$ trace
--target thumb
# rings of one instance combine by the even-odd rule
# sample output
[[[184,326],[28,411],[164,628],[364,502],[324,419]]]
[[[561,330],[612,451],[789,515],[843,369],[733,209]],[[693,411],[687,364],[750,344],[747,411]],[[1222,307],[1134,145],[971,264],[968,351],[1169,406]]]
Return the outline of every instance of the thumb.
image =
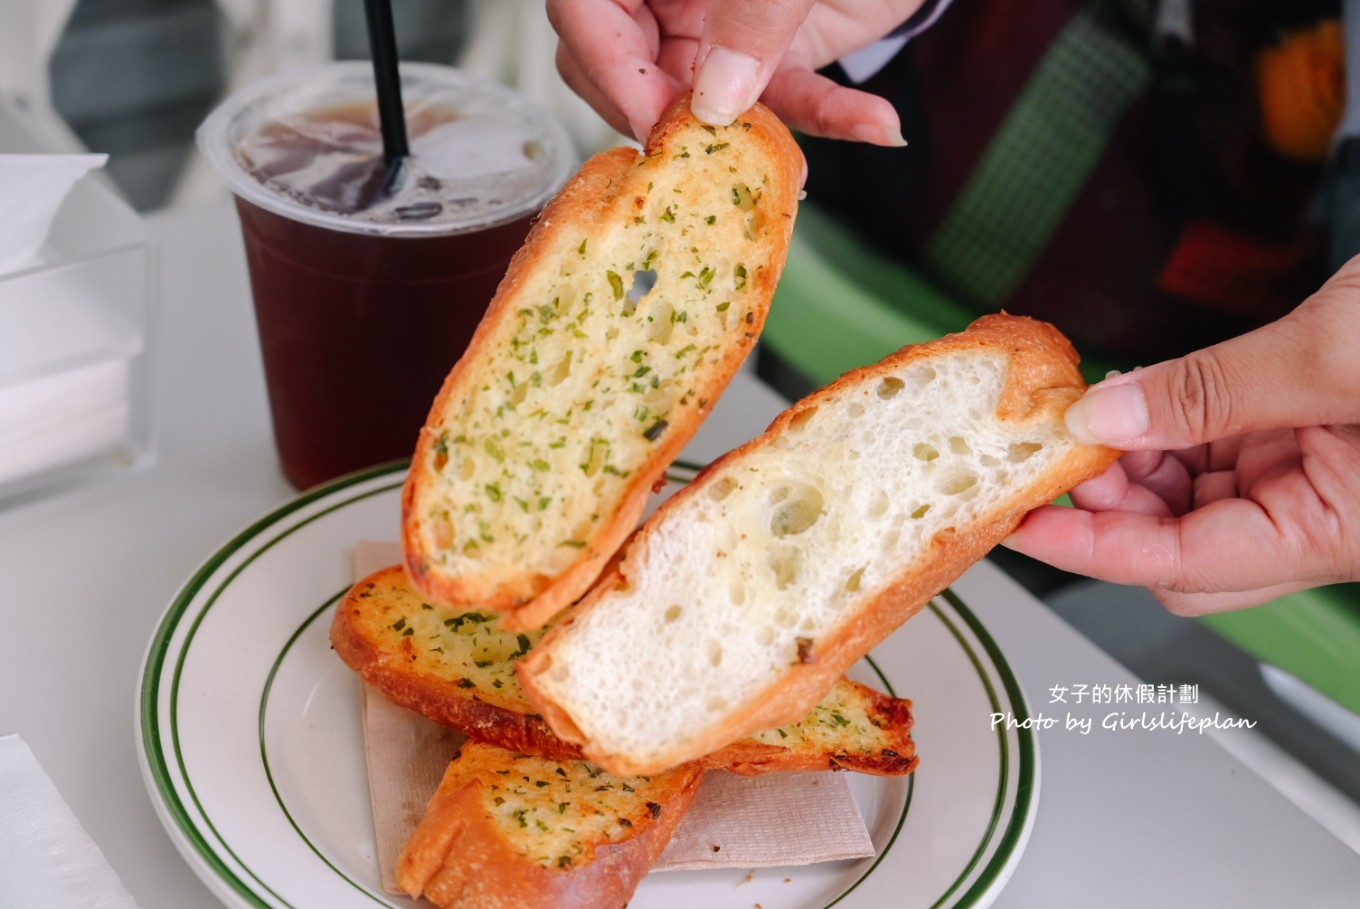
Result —
[[[1079,440],[1128,450],[1143,449],[1176,450],[1234,435],[1260,430],[1355,422],[1360,418],[1360,406],[1353,391],[1360,379],[1354,353],[1346,353],[1346,335],[1356,337],[1360,324],[1352,313],[1329,325],[1325,306],[1310,306],[1311,299],[1289,316],[1241,336],[1182,357],[1105,380],[1091,387],[1066,413],[1067,429]]]
[[[816,0],[775,0],[754,3],[737,0],[715,0],[709,7],[696,55],[691,108],[697,119],[715,125],[727,125],[756,102],[776,70],[782,58]]]

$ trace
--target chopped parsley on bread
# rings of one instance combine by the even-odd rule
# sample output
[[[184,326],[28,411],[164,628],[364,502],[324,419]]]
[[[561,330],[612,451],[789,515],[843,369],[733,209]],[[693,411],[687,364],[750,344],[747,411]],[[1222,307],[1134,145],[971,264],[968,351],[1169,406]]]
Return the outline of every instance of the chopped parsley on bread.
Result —
[[[513,667],[541,639],[543,631],[518,632],[505,629],[499,618],[490,613],[461,612],[427,602],[409,583],[402,566],[391,566],[358,581],[341,601],[332,620],[331,641],[338,655],[367,682],[390,700],[446,726],[457,728],[473,739],[533,755],[564,761],[582,758],[580,747],[557,737],[526,699]],[[804,717],[778,728],[760,731],[696,760],[700,765],[745,774],[799,770],[844,769],[881,775],[905,774],[918,762],[910,733],[913,721],[909,701],[884,694],[842,677]]]
[[[519,754],[469,741],[448,768],[421,821],[403,849],[397,865],[398,885],[413,897],[424,897],[444,909],[622,909],[664,848],[696,795],[704,771],[693,764],[650,776],[616,777],[583,760],[559,761]]]
[[[728,127],[707,126],[692,116],[687,92],[664,114],[642,151],[622,147],[594,156],[546,207],[511,264],[466,353],[451,370],[421,431],[403,497],[403,539],[406,563],[416,587],[438,603],[503,613],[506,628],[524,630],[540,626],[582,595],[637,523],[651,487],[697,428],[758,338],[785,258],[796,212],[802,157],[790,133],[774,115],[758,104]]]

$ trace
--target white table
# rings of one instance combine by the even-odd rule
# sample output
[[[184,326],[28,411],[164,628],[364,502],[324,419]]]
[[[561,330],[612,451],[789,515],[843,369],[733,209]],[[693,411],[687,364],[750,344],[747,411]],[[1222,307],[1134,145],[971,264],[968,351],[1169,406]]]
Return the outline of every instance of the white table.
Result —
[[[156,383],[160,463],[144,472],[0,511],[0,734],[20,733],[142,909],[215,906],[214,898],[183,863],[155,814],[138,772],[134,724],[135,683],[154,624],[182,581],[228,537],[293,494],[275,467],[241,245],[229,206],[163,212],[150,220],[160,245],[162,274]],[[1082,736],[1058,728],[1039,733],[1042,779],[1037,823],[1022,863],[996,905],[1003,907],[1360,906],[1360,858],[1209,739],[1149,732]],[[1050,712],[1050,687],[1077,683],[1136,684],[1138,680],[984,562],[958,585],[1019,675],[1034,711]],[[709,459],[761,429],[783,404],[774,393],[743,373],[686,454]],[[1000,583],[1006,593],[978,595]]]

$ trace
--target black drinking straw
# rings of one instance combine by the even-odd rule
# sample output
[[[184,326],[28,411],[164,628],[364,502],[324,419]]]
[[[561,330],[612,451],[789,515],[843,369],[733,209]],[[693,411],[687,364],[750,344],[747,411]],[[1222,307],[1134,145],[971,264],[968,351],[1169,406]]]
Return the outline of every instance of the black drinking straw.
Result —
[[[386,174],[385,186],[390,190],[398,179],[404,158],[410,155],[402,99],[393,18],[390,0],[364,0],[365,13],[376,86]]]

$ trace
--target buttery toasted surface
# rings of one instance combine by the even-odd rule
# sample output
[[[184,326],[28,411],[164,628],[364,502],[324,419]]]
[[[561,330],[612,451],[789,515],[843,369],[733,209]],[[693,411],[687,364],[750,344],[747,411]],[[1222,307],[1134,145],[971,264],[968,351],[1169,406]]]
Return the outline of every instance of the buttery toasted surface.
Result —
[[[403,540],[407,566],[418,589],[439,602],[507,613],[505,627],[522,630],[539,626],[582,594],[637,523],[652,485],[689,438],[756,341],[783,265],[796,211],[801,155],[787,128],[759,104],[726,128],[695,121],[684,94],[657,125],[643,152],[617,148],[592,158],[547,207],[512,262],[468,350],[451,372],[435,401],[418,441],[403,499]]]
[[[621,561],[517,666],[522,685],[556,733],[614,772],[648,772],[692,760],[746,735],[803,716],[845,670],[1010,532],[1025,513],[1103,469],[1118,453],[1075,443],[1063,426],[1063,412],[1084,390],[1074,349],[1054,327],[1033,320],[999,315],[982,318],[961,333],[902,350],[878,364],[852,372],[784,412],[764,435],[720,460],[662,507],[630,542]]]
[[[423,897],[446,909],[553,909],[623,907],[665,846],[695,796],[703,771],[693,764],[652,776],[616,777],[585,761],[556,761],[516,754],[496,747],[469,742],[451,764],[397,863],[398,884],[412,897]]]
[[[440,723],[461,729],[472,739],[560,761],[581,758],[580,747],[556,736],[528,701],[512,667],[540,640],[543,631],[516,632],[505,629],[497,616],[488,613],[462,612],[430,603],[411,587],[402,566],[391,566],[358,581],[341,602],[332,621],[331,640],[338,655],[365,680],[392,701]],[[904,774],[916,766],[910,701],[886,695],[842,677],[803,718],[779,728],[761,731],[698,759],[702,766],[749,774],[777,771],[841,769],[884,775]]]

